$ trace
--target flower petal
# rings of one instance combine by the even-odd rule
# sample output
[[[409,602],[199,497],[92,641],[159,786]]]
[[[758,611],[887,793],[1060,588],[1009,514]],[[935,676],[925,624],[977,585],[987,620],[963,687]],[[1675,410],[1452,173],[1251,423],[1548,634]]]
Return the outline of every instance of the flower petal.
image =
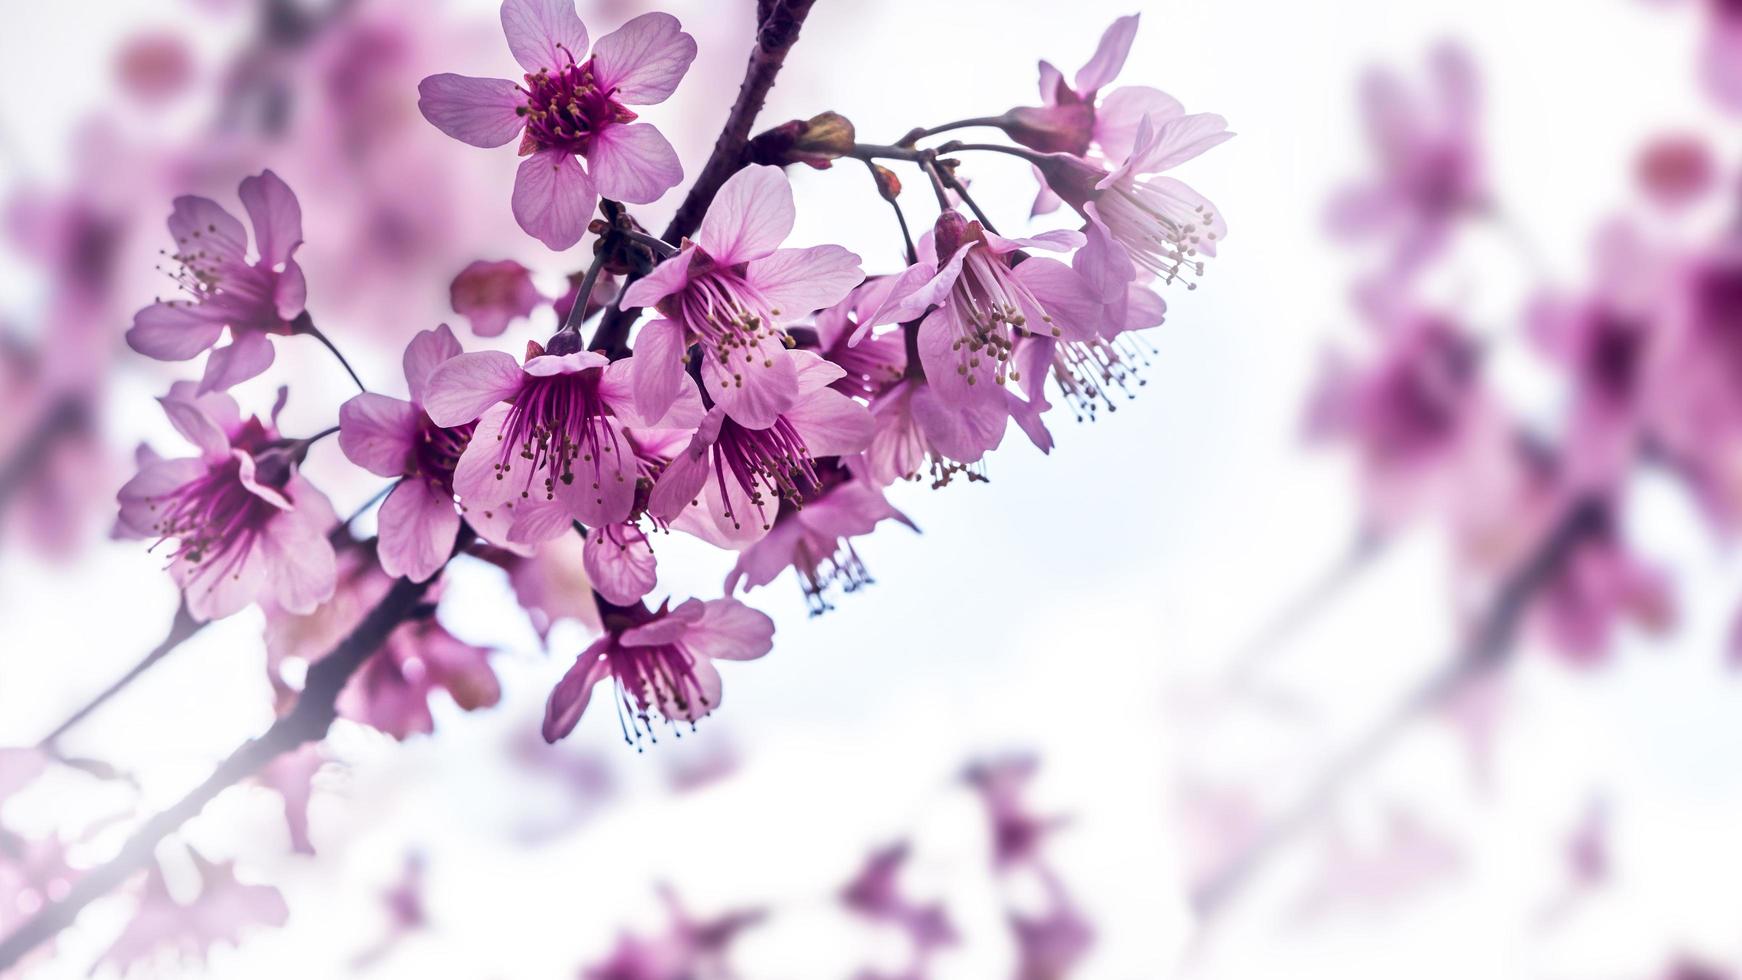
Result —
[[[610,125],[596,132],[590,140],[586,154],[592,178],[600,195],[628,203],[651,204],[683,179],[683,171],[675,150],[657,128],[647,123],[634,123],[627,125]]]
[[[750,429],[762,429],[773,425],[781,413],[792,406],[798,391],[796,365],[779,343],[764,336],[750,346],[736,347],[726,354],[729,359],[725,365],[711,352],[703,355],[702,376],[710,397],[737,423]]]
[[[610,602],[624,606],[636,602],[653,589],[657,576],[657,562],[650,543],[644,533],[632,524],[595,526],[587,535],[583,555],[584,566],[594,588]]]
[[[379,476],[392,478],[404,475],[415,450],[418,427],[418,410],[410,402],[374,393],[362,393],[351,398],[342,405],[339,412],[339,443],[344,454],[353,463]]]
[[[130,348],[144,356],[163,361],[181,361],[191,359],[216,344],[223,332],[222,318],[214,315],[208,310],[189,301],[160,302],[138,310],[125,337]]]
[[[471,263],[455,277],[450,286],[450,303],[453,311],[469,319],[474,334],[481,337],[494,337],[504,332],[511,321],[529,315],[544,299],[532,280],[531,270],[514,260],[490,261],[478,260]]]
[[[613,637],[608,635],[596,641],[577,657],[575,663],[553,689],[548,699],[541,733],[548,744],[553,744],[571,733],[582,715],[590,699],[591,690],[607,673],[609,665],[606,654],[613,644]]]
[[[697,54],[696,40],[682,30],[678,19],[666,13],[648,13],[637,17],[600,39],[593,53],[597,85],[608,92],[616,88],[615,99],[630,105],[652,105],[665,101],[675,90]]]
[[[733,598],[722,598],[705,602],[703,616],[685,632],[682,643],[692,654],[705,658],[741,661],[757,659],[771,651],[775,625],[767,615]]]
[[[253,226],[255,244],[262,264],[273,268],[289,260],[302,239],[302,216],[299,202],[287,184],[269,168],[258,175],[245,178],[240,182],[239,195]]]
[[[205,250],[208,260],[212,256],[244,263],[247,244],[246,233],[240,221],[210,198],[189,195],[175,198],[168,224],[178,255],[193,256]]]
[[[553,250],[560,251],[571,247],[582,238],[596,205],[597,197],[592,181],[571,154],[560,150],[542,150],[527,158],[518,168],[512,194],[512,210],[521,228]]]
[[[253,331],[244,331],[234,336],[230,345],[214,348],[209,356],[198,390],[201,394],[212,391],[224,390],[255,377],[266,371],[274,363],[275,355],[273,345],[266,335]]]
[[[409,390],[411,403],[421,405],[429,389],[429,382],[435,371],[442,364],[464,352],[462,347],[447,324],[441,324],[434,330],[420,331],[407,346],[402,358],[402,366]]]
[[[504,0],[500,9],[500,18],[507,42],[518,63],[530,74],[544,68],[554,70],[585,58],[589,40],[587,30],[576,12],[574,0]]]
[[[804,441],[806,448],[813,457],[852,455],[862,451],[870,444],[874,429],[874,422],[868,410],[861,404],[833,389],[826,388],[801,398],[784,415]]]
[[[831,244],[805,248],[781,249],[748,264],[746,278],[764,297],[777,314],[791,320],[836,304],[864,279],[860,256],[840,246]]]
[[[782,244],[794,225],[796,214],[791,188],[783,171],[774,166],[752,165],[744,168],[727,180],[716,195],[702,221],[697,237],[698,244],[721,265],[735,265],[771,254]]]
[[[1103,97],[1095,115],[1094,141],[1099,144],[1103,156],[1108,160],[1119,161],[1128,158],[1134,149],[1139,122],[1148,117],[1154,126],[1184,115],[1184,107],[1175,98],[1160,90],[1145,86],[1123,86]]]
[[[685,377],[683,328],[673,321],[661,319],[646,323],[637,334],[634,354],[629,360],[629,375],[633,400],[637,413],[645,419],[657,419],[666,414],[678,398],[681,384]]]
[[[1118,18],[1104,31],[1093,57],[1075,74],[1074,85],[1076,91],[1086,96],[1109,83],[1117,76],[1127,58],[1138,27],[1139,15],[1134,14]]]
[[[525,126],[525,117],[518,112],[525,105],[525,96],[514,82],[504,79],[471,77],[450,73],[428,76],[420,82],[418,106],[424,118],[446,135],[473,146],[488,148],[500,146],[512,141]]]
[[[444,427],[459,426],[476,419],[489,407],[513,395],[524,382],[524,373],[511,355],[496,350],[460,354],[442,363],[430,377],[423,407],[435,424]]]
[[[686,248],[657,265],[650,273],[629,286],[623,293],[622,302],[626,307],[652,307],[667,297],[684,289],[689,281],[689,269],[695,254],[695,248]]]
[[[378,517],[379,537],[378,557],[382,568],[389,575],[419,581],[427,580],[444,566],[453,548],[460,521],[452,497],[441,493],[426,479],[409,478],[401,480],[382,504]]]

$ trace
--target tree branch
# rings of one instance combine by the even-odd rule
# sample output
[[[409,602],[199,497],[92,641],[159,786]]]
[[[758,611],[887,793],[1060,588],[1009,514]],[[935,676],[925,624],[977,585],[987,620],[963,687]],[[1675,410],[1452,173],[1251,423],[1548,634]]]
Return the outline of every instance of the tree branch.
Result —
[[[202,630],[208,624],[193,617],[184,599],[178,606],[170,628],[162,641],[122,676],[100,692],[41,739],[36,747],[45,751],[54,751],[56,742],[182,643]]]
[[[175,805],[153,816],[138,828],[115,857],[81,876],[62,899],[47,905],[0,942],[0,973],[12,967],[26,954],[71,924],[84,907],[120,884],[150,860],[157,845],[203,809],[221,791],[257,773],[276,757],[324,737],[337,715],[336,699],[354,673],[378,650],[392,631],[421,610],[422,600],[436,576],[419,584],[400,578],[354,630],[327,655],[309,668],[306,684],[294,707],[260,736],[244,743],[203,782]],[[468,547],[473,535],[464,523],[454,553]]]
[[[673,247],[681,244],[682,240],[695,232],[719,188],[743,166],[750,132],[815,0],[758,0],[759,26],[740,89],[707,162],[661,237]],[[627,356],[628,333],[641,312],[635,307],[624,308],[614,303],[605,313],[588,347],[615,357]],[[634,279],[629,277],[624,284],[625,289]]]
[[[1602,529],[1604,517],[1601,503],[1586,497],[1572,503],[1534,551],[1501,585],[1485,617],[1454,657],[1431,674],[1356,741],[1346,748],[1315,776],[1302,797],[1205,883],[1195,889],[1190,899],[1202,922],[1208,922],[1230,905],[1259,871],[1299,834],[1313,825],[1349,780],[1380,758],[1399,734],[1422,715],[1439,706],[1473,680],[1505,664],[1515,650],[1515,640],[1525,612],[1538,593],[1551,582],[1584,539]]]

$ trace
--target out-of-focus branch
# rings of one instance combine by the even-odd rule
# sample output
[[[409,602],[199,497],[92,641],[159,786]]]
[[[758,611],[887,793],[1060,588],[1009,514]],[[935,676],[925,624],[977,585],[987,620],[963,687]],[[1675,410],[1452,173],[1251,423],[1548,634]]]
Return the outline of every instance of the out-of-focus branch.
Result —
[[[0,515],[4,512],[33,473],[44,464],[45,458],[58,441],[82,431],[89,424],[89,412],[85,401],[75,393],[68,393],[55,401],[44,413],[8,459],[0,463]]]
[[[0,973],[17,963],[23,956],[71,924],[84,907],[126,880],[149,861],[156,846],[190,819],[223,790],[259,772],[276,757],[324,737],[337,715],[337,699],[350,678],[381,646],[396,627],[424,610],[423,599],[436,576],[420,583],[401,578],[343,641],[309,668],[305,687],[291,711],[277,720],[264,734],[241,745],[210,777],[173,806],[153,816],[138,828],[115,857],[81,876],[61,900],[49,903],[0,942]],[[473,535],[463,524],[455,553],[470,545]]]
[[[661,237],[675,247],[696,230],[713,199],[726,180],[743,166],[750,132],[815,0],[758,0],[759,23],[756,38],[736,100],[730,110],[707,162]],[[614,303],[605,313],[588,347],[603,351],[615,358],[627,355],[628,333],[641,312],[637,307],[624,308]]]
[[[1419,684],[1361,737],[1341,752],[1313,778],[1304,794],[1295,804],[1256,835],[1232,860],[1194,891],[1190,900],[1202,923],[1210,921],[1229,906],[1262,868],[1297,836],[1317,822],[1348,781],[1378,759],[1413,721],[1443,704],[1471,681],[1505,664],[1515,649],[1515,640],[1526,610],[1542,589],[1551,582],[1577,547],[1603,525],[1602,505],[1593,499],[1574,500],[1532,553],[1499,587],[1487,612],[1456,655]]]
[[[38,748],[48,752],[54,752],[56,742],[182,643],[196,634],[207,625],[193,617],[184,599],[178,607],[169,630],[163,640],[122,676],[92,698],[39,741]]]

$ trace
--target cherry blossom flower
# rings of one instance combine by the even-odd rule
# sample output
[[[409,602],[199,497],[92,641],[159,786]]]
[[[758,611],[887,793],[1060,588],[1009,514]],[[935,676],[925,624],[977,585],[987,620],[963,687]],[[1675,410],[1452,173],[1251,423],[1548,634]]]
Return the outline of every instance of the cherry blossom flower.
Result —
[[[873,421],[867,409],[829,386],[844,375],[842,369],[806,351],[773,351],[774,359],[787,359],[798,384],[795,400],[766,427],[752,428],[738,422],[718,405],[710,409],[686,449],[667,465],[654,484],[646,506],[651,517],[673,523],[681,514],[691,518],[679,527],[721,547],[746,546],[762,538],[772,528],[782,502],[801,503],[804,493],[822,489],[817,462],[825,457],[854,454],[866,448],[873,436]]]
[[[1016,980],[1063,980],[1071,975],[1093,946],[1095,935],[1094,928],[1054,873],[1044,872],[1041,879],[1048,898],[1046,911],[1037,915],[1020,912],[1010,913],[1009,924],[1017,944]]]
[[[976,401],[960,405],[948,404],[924,378],[906,378],[889,388],[872,403],[873,433],[864,455],[870,480],[885,487],[899,480],[919,480],[924,473],[933,489],[943,488],[959,477],[972,482],[986,482],[983,457],[1001,444],[1010,416],[1009,405],[993,401]]]
[[[185,298],[159,301],[137,312],[126,339],[134,351],[157,360],[183,361],[211,349],[198,392],[222,390],[262,374],[275,360],[269,336],[294,333],[305,307],[306,281],[293,256],[302,241],[300,204],[287,185],[271,170],[243,179],[238,192],[252,224],[257,258],[247,259],[248,237],[240,221],[211,199],[192,196],[177,197],[168,224],[175,246],[171,276]],[[230,333],[230,344],[215,348],[226,327]]]
[[[281,892],[268,885],[247,884],[237,879],[233,862],[212,862],[191,849],[187,850],[200,881],[199,893],[185,906],[173,896],[160,866],[154,865],[147,877],[140,905],[129,922],[99,960],[124,975],[136,965],[154,960],[166,950],[173,950],[181,962],[205,963],[210,950],[218,944],[238,945],[246,931],[259,927],[283,928],[290,914]]]
[[[604,355],[581,350],[579,336],[564,331],[551,339],[548,349],[530,342],[524,366],[503,352],[464,353],[442,363],[429,379],[423,407],[436,425],[449,428],[477,422],[473,437],[461,455],[452,482],[468,512],[480,512],[491,520],[505,519],[498,511],[511,513],[508,540],[535,544],[568,532],[574,520],[590,527],[623,522],[631,517],[640,476],[625,425],[692,429],[701,421],[701,403],[693,383],[686,383],[658,417],[645,420],[637,412],[630,388],[635,357],[610,363]]]
[[[521,136],[519,153],[526,157],[518,170],[513,193],[513,212],[522,229],[555,250],[570,248],[583,236],[599,196],[637,204],[652,203],[682,179],[682,168],[671,145],[653,125],[638,122],[628,105],[658,105],[674,92],[696,54],[696,44],[674,17],[663,13],[644,13],[603,38],[582,61],[590,39],[570,0],[503,0],[500,17],[510,50],[526,72],[523,86],[507,80],[444,74],[427,77],[419,86],[419,107],[426,119],[449,136],[474,146],[494,148]]]
[[[502,334],[513,320],[527,316],[546,299],[532,282],[531,271],[521,264],[512,260],[490,261],[478,260],[471,263],[455,277],[449,290],[452,311],[469,319],[474,334],[481,337],[494,337]]]
[[[1380,236],[1393,243],[1399,268],[1413,269],[1441,248],[1456,219],[1486,206],[1488,198],[1479,151],[1479,94],[1475,71],[1466,52],[1454,45],[1441,45],[1430,54],[1431,91],[1413,92],[1391,72],[1374,71],[1363,81],[1362,96],[1368,134],[1376,160],[1376,173],[1336,194],[1328,213],[1332,233],[1349,240]]]
[[[991,824],[994,868],[1003,871],[1035,861],[1039,856],[1039,847],[1044,838],[1065,822],[1062,818],[1037,816],[1029,807],[1025,798],[1028,785],[1038,769],[1038,761],[1033,755],[1020,754],[970,765],[964,774],[964,779],[979,795]]]
[[[595,631],[601,628],[599,611],[586,567],[584,541],[577,535],[560,535],[541,544],[528,555],[503,552],[492,559],[505,566],[517,601],[541,639],[547,642],[552,626],[561,621],[575,621]]]
[[[817,313],[811,326],[795,328],[790,332],[799,348],[812,351],[846,372],[831,386],[844,394],[870,402],[903,377],[908,368],[904,336],[896,329],[865,333],[858,328],[873,318],[887,302],[890,293],[899,283],[899,277],[883,276],[867,280],[834,305]]]
[[[657,564],[648,536],[632,523],[597,526],[588,531],[583,552],[583,561],[593,588],[610,603],[626,605],[636,602],[651,591],[656,581]]]
[[[407,345],[402,362],[409,389],[410,401],[373,393],[358,394],[341,406],[339,440],[347,459],[379,476],[400,478],[382,505],[379,516],[379,560],[389,575],[424,581],[443,567],[452,551],[461,520],[454,503],[454,471],[471,440],[476,425],[470,421],[449,427],[436,425],[422,406],[431,393],[431,380],[438,368],[463,352],[459,343],[446,325],[420,333]],[[491,541],[506,542],[511,521],[508,513],[475,508],[466,513],[477,531]]]
[[[308,443],[280,438],[271,423],[251,417],[244,422],[233,399],[222,393],[196,395],[193,384],[182,382],[161,402],[174,427],[201,451],[196,457],[149,461],[119,492],[121,532],[131,537],[173,541],[169,571],[183,591],[191,614],[202,620],[226,617],[256,600],[268,598],[287,610],[306,614],[333,595],[336,556],[327,536],[338,520],[327,498],[297,472]]]
[[[724,583],[728,595],[742,586],[746,591],[767,584],[790,567],[796,574],[813,616],[833,608],[827,594],[834,586],[850,593],[873,581],[852,544],[852,538],[870,534],[882,520],[893,520],[918,530],[909,518],[891,505],[880,488],[851,475],[845,465],[824,463],[818,466],[820,489],[805,494],[802,506],[782,501],[771,532],[742,551]]]
[[[692,343],[702,347],[701,377],[709,395],[738,425],[765,430],[800,397],[795,361],[778,356],[786,340],[781,324],[835,304],[863,279],[859,256],[837,245],[781,249],[796,217],[790,185],[779,167],[752,165],[726,180],[702,220],[696,239],[623,292],[623,304],[657,308],[667,319],[647,323],[637,335],[635,393],[641,413],[651,417],[663,414],[677,393],[684,373],[684,353]]]
[[[1565,661],[1578,666],[1594,666],[1610,651],[1615,628],[1625,619],[1656,633],[1672,625],[1675,615],[1674,594],[1666,574],[1632,554],[1610,505],[1602,508],[1598,530],[1585,536],[1542,590],[1531,607],[1530,624]]]
[[[771,650],[774,625],[766,615],[730,598],[706,601],[691,599],[672,609],[667,602],[652,611],[643,604],[602,608],[605,635],[583,651],[549,696],[543,727],[545,741],[553,743],[569,735],[586,709],[594,686],[609,675],[615,684],[619,718],[626,742],[637,745],[644,736],[652,737],[655,713],[673,725],[682,720],[693,724],[720,705],[721,681],[714,660],[754,660]]]
[[[872,922],[896,927],[905,935],[912,950],[913,969],[906,976],[924,977],[923,966],[936,950],[959,942],[959,936],[942,902],[917,902],[907,896],[900,884],[900,874],[911,854],[911,847],[907,841],[898,841],[872,852],[858,873],[840,890],[841,901],[848,909]]]

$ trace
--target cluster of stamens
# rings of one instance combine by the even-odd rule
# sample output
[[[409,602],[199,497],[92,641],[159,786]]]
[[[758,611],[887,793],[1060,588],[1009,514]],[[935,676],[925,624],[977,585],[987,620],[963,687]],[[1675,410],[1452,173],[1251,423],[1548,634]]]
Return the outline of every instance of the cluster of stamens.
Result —
[[[497,480],[521,479],[521,498],[532,497],[535,478],[546,500],[554,499],[558,482],[571,486],[578,477],[598,491],[603,479],[624,479],[615,466],[608,475],[604,464],[607,454],[624,452],[615,427],[611,425],[599,389],[602,370],[592,369],[580,372],[526,378],[520,392],[514,397],[499,438],[503,445],[494,471]],[[525,470],[524,478],[515,477],[517,466]]]
[[[569,52],[569,65],[553,70],[545,69],[525,75],[526,104],[518,110],[526,121],[523,151],[554,149],[585,155],[593,135],[610,125],[631,122],[637,115],[613,99],[613,92],[598,88],[593,58],[577,65]]]
[[[1040,304],[1028,289],[1012,277],[1006,261],[979,245],[969,250],[948,299],[959,333],[952,341],[952,351],[958,355],[957,373],[965,378],[969,385],[977,384],[983,361],[990,364],[994,383],[1002,385],[1009,381],[1020,381],[1021,373],[1010,363],[1017,339],[1031,331],[1023,308],[1041,310]],[[1043,310],[1040,334],[1055,337],[1061,332]]]
[[[793,566],[801,584],[811,616],[817,616],[836,608],[828,601],[827,591],[837,585],[843,592],[852,593],[864,586],[876,583],[848,539],[838,539],[832,551],[820,553],[811,549],[811,540],[801,537],[795,551]]]
[[[682,737],[676,727],[678,720],[698,718],[713,707],[694,671],[695,657],[678,645],[628,647],[614,644],[606,654],[617,690],[617,704],[620,727],[627,743],[642,751],[641,741],[645,738],[656,745],[654,709],[662,713],[675,734]],[[694,720],[689,720],[690,728],[694,730]]]
[[[278,507],[247,488],[241,480],[242,459],[232,456],[192,481],[146,503],[154,518],[150,530],[159,537],[152,550],[174,540],[169,559],[201,567],[198,575],[213,586],[225,576],[238,576],[242,566],[271,519],[281,512]],[[255,456],[257,481],[266,486],[282,487],[290,475],[291,461],[286,451],[269,447]],[[239,442],[265,442],[264,428],[252,419]]]
[[[724,492],[730,479],[740,487],[756,509],[763,528],[772,527],[769,509],[783,499],[798,506],[804,491],[819,489],[820,481],[811,456],[799,434],[785,418],[781,417],[767,429],[747,429],[728,418],[723,421],[713,454],[714,476],[722,490],[724,514],[738,529],[749,516],[734,513],[730,495]]]
[[[790,346],[791,342],[777,321],[782,311],[771,306],[736,273],[728,269],[716,268],[692,279],[686,289],[674,298],[674,309],[668,314],[684,325],[729,376],[728,383],[735,387],[742,387],[747,370],[773,368],[773,352],[766,344]],[[711,260],[699,255],[694,261],[693,268]]]
[[[1192,219],[1181,222],[1170,216],[1170,201],[1160,189],[1149,183],[1119,183],[1097,199],[1099,213],[1113,233],[1126,247],[1133,260],[1168,284],[1187,277],[1202,277],[1205,263],[1198,257],[1201,242],[1215,242],[1215,214],[1201,204],[1194,204]],[[1196,283],[1187,281],[1186,289],[1196,289]]]
[[[453,494],[453,477],[460,458],[470,441],[476,426],[476,421],[450,428],[436,426],[426,413],[420,413],[413,457],[408,463],[406,476],[425,479],[448,495]]]
[[[1148,367],[1155,349],[1133,334],[1121,334],[1110,340],[1095,338],[1085,342],[1069,342],[1056,345],[1053,356],[1053,377],[1073,410],[1077,421],[1094,421],[1102,409],[1112,413],[1119,407],[1114,398],[1115,388],[1126,400],[1135,399],[1138,389],[1148,384],[1139,374],[1139,369]]]

